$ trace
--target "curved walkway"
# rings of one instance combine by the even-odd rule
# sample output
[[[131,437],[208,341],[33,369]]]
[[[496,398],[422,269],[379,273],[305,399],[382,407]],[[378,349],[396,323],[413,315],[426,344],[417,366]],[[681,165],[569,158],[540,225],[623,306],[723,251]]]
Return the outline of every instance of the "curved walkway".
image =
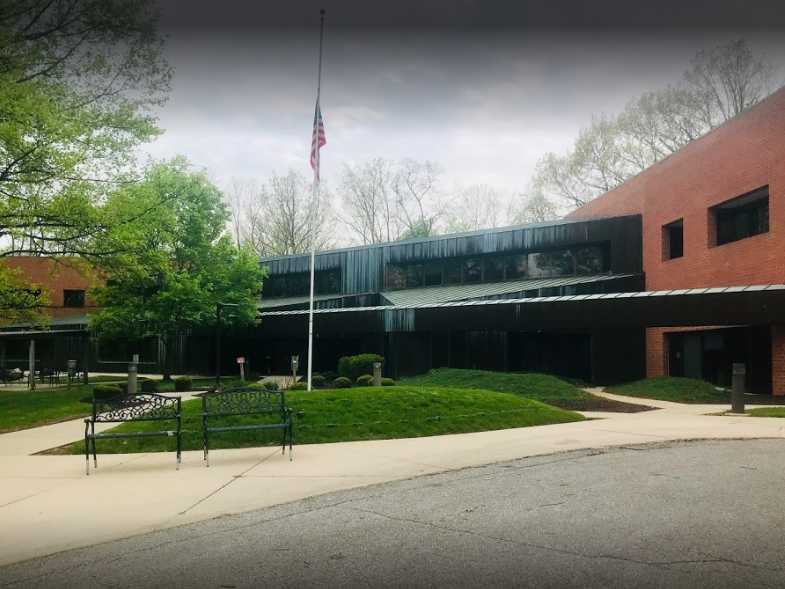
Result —
[[[79,456],[30,456],[28,450],[37,451],[81,438],[83,423],[79,420],[0,436],[0,565],[56,552],[216,517],[267,507],[333,491],[491,463],[566,451],[685,439],[722,438],[785,438],[785,419],[709,415],[729,408],[721,405],[687,405],[602,394],[626,402],[657,406],[661,409],[638,413],[585,413],[594,419],[575,423],[422,438],[296,446],[293,463],[271,447],[215,451],[210,469],[202,467],[201,452],[185,452],[181,469],[176,472],[173,454],[106,455],[99,457],[99,470],[88,478],[84,474],[84,458]]]

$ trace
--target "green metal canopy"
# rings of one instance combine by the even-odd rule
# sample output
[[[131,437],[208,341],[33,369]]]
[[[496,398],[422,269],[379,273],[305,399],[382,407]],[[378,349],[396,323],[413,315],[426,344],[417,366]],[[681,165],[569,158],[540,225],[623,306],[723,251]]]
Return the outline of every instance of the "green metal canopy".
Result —
[[[382,297],[390,304],[397,307],[406,307],[416,305],[459,301],[503,298],[524,298],[527,292],[534,291],[531,296],[541,296],[541,290],[545,289],[566,287],[631,278],[633,274],[615,275],[601,275],[530,279],[506,282],[432,287],[387,291],[381,293]]]

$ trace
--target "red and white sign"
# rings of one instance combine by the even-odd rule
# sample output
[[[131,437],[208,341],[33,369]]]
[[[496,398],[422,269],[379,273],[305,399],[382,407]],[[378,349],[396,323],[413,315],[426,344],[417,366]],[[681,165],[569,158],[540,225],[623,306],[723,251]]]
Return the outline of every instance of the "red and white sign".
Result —
[[[236,359],[236,363],[239,364],[244,364],[245,362],[245,357],[237,357]]]

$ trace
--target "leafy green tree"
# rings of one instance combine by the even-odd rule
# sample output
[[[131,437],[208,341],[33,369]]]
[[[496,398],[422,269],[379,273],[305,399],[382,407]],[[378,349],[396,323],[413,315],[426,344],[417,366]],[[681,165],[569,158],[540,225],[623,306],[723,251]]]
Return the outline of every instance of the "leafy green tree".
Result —
[[[696,53],[679,83],[647,92],[632,100],[619,115],[593,117],[591,124],[580,132],[571,150],[563,154],[547,153],[539,160],[532,182],[532,188],[547,200],[555,201],[568,209],[580,207],[599,195],[614,189],[635,175],[682,148],[687,144],[755,105],[767,96],[772,87],[773,68],[769,63],[753,54],[745,40],[741,39]]]
[[[0,0],[0,241],[0,256],[19,255],[75,254],[85,256],[105,255],[94,238],[108,230],[100,205],[107,192],[131,178],[133,149],[159,133],[152,111],[166,99],[172,74],[161,53],[162,42],[156,30],[157,16],[153,0]]]
[[[192,172],[183,159],[150,167],[141,182],[125,187],[110,197],[106,207],[116,218],[125,218],[141,210],[151,209],[138,223],[116,223],[103,240],[104,248],[118,250],[117,254],[104,259],[101,264],[106,280],[105,286],[95,289],[94,294],[100,310],[91,316],[92,327],[100,337],[142,338],[156,336],[162,345],[164,377],[169,378],[168,351],[177,335],[189,329],[213,324],[217,302],[238,304],[227,324],[245,325],[254,323],[263,274],[256,255],[249,249],[236,247],[225,229],[229,214],[219,190],[201,173]]]
[[[19,270],[0,264],[0,325],[4,325],[16,323],[25,323],[42,324],[46,321],[43,309],[47,302],[47,293],[38,285],[28,283]]]

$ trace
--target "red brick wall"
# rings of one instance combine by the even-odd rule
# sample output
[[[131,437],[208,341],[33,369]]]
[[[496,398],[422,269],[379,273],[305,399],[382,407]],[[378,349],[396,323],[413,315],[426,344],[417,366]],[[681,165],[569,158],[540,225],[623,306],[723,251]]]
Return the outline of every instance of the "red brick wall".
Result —
[[[667,360],[668,356],[667,345],[667,341],[664,334],[667,330],[660,328],[646,329],[646,365],[647,377],[661,376],[667,374]]]
[[[772,326],[772,392],[776,395],[785,395],[785,325],[777,324]]]
[[[617,189],[602,196],[568,216],[577,219],[640,213],[643,218],[643,265],[648,290],[774,283],[785,283],[785,89],[781,89],[762,103],[643,172]],[[716,247],[710,246],[710,207],[765,185],[769,186],[769,232]],[[680,218],[684,220],[684,256],[673,260],[663,260],[662,226]],[[662,374],[665,369],[662,330],[648,330],[647,338],[648,374]],[[785,363],[785,355],[778,359],[776,353],[785,353],[774,344],[775,364]],[[780,386],[778,391],[785,394],[785,388]]]
[[[81,260],[70,258],[58,259],[42,257],[6,257],[2,263],[9,267],[20,269],[30,285],[37,285],[47,292],[49,303],[49,312],[54,317],[82,316],[94,303],[87,295],[85,308],[64,308],[64,290],[87,290],[96,285],[96,280],[91,270]]]

